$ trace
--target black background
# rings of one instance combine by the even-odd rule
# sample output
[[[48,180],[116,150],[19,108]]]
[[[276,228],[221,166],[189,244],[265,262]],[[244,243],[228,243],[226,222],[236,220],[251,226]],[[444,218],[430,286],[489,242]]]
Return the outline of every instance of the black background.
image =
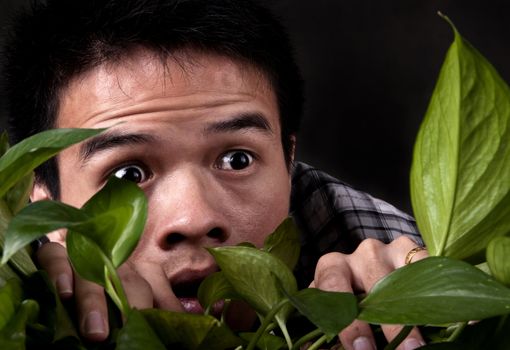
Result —
[[[298,140],[298,158],[323,169],[353,185],[410,212],[408,172],[410,168],[414,139],[425,111],[444,57],[453,37],[450,27],[436,13],[441,11],[453,20],[461,34],[484,54],[495,66],[506,81],[510,81],[510,4],[506,1],[442,0],[407,0],[369,1],[317,0],[313,1],[293,0],[266,0],[267,4],[278,13],[290,31],[306,83],[306,114]],[[26,1],[16,0],[0,0],[0,23],[3,24],[11,12]],[[0,127],[5,124],[3,115],[0,119]]]

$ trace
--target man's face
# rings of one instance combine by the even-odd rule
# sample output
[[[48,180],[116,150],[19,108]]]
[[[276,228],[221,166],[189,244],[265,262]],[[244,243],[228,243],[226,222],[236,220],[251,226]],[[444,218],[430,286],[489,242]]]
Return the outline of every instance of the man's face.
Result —
[[[137,181],[149,200],[149,214],[145,232],[130,260],[135,267],[164,277],[179,295],[179,287],[200,280],[217,269],[212,258],[203,247],[236,244],[247,240],[259,246],[289,213],[290,179],[281,143],[279,116],[276,98],[266,78],[248,64],[240,64],[221,56],[193,52],[179,55],[178,60],[169,59],[166,68],[160,60],[146,52],[139,52],[116,64],[103,65],[78,77],[63,91],[57,121],[58,128],[110,128],[107,132],[93,140],[66,150],[58,158],[62,201],[80,208],[112,175]],[[192,312],[195,304],[185,305]],[[62,235],[53,239],[63,241]]]

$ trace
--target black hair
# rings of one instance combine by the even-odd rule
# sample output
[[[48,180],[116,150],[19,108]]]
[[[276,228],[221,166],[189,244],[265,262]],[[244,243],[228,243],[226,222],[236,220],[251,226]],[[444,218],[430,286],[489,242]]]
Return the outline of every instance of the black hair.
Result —
[[[150,50],[163,58],[179,50],[196,49],[223,55],[250,63],[266,75],[277,97],[282,131],[281,137],[286,159],[289,164],[293,147],[292,136],[297,132],[302,114],[302,80],[293,56],[293,50],[286,32],[277,18],[266,8],[251,0],[48,0],[44,2],[33,2],[29,9],[16,17],[4,49],[5,62],[4,69],[8,113],[11,139],[16,142],[41,131],[53,128],[58,111],[60,93],[74,77],[104,63],[113,62],[129,54],[131,50],[141,47]],[[59,198],[60,192],[56,159],[52,159],[36,170],[36,179],[47,187],[53,198]]]

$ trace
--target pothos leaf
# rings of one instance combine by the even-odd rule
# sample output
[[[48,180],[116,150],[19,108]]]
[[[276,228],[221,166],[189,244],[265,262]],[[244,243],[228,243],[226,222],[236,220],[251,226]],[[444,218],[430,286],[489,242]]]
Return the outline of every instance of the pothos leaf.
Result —
[[[4,196],[6,192],[22,178],[44,162],[65,148],[98,134],[105,129],[56,129],[42,132],[32,136],[11,147],[0,159],[0,198]]]
[[[484,249],[492,238],[510,232],[510,141],[510,90],[492,66],[481,54],[462,38],[454,27],[455,39],[448,52],[425,117],[416,140],[411,173],[411,194],[414,214],[430,255],[441,255],[480,262]]]
[[[371,323],[386,323],[416,325],[425,324],[440,324],[473,320],[477,320],[510,313],[510,289],[502,285],[493,278],[468,263],[444,257],[429,257],[396,270],[375,284],[366,298],[361,301],[359,305],[361,312],[358,318]]]
[[[504,284],[508,287],[510,287],[510,237],[495,237],[489,244],[486,251],[487,261],[488,265],[493,276],[500,282]]]
[[[300,243],[300,238],[299,231],[292,218],[290,217],[282,222],[272,234],[271,234],[265,239],[263,249],[282,260],[291,270],[295,267],[299,258],[301,244]]]

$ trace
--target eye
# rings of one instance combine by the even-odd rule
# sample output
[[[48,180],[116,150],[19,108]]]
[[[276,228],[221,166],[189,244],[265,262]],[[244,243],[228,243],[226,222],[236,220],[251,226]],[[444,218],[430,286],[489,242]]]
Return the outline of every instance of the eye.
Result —
[[[230,151],[222,155],[218,161],[216,166],[220,169],[225,170],[241,170],[251,165],[254,159],[253,155],[246,151],[237,150],[233,151]]]
[[[140,183],[146,181],[148,177],[146,172],[141,166],[130,164],[132,165],[127,165],[122,167],[115,170],[112,175],[118,178],[127,180],[136,183]]]

